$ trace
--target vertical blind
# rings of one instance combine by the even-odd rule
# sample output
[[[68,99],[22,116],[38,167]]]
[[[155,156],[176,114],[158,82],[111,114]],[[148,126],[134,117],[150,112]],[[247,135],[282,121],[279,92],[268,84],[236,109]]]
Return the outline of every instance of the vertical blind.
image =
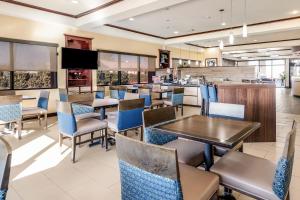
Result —
[[[3,71],[11,71],[11,62],[10,57],[11,59],[10,50],[10,43],[8,42],[0,42],[0,70]]]

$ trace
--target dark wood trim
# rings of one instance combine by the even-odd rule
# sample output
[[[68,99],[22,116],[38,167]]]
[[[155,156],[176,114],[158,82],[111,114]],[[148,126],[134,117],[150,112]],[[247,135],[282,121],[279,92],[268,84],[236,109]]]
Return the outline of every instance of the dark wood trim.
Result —
[[[79,18],[95,12],[97,11],[113,5],[122,1],[124,0],[113,0],[89,10],[78,14],[76,15],[71,14],[54,10],[38,6],[37,6],[30,4],[21,2],[14,0],[0,0],[0,1],[21,6],[38,10],[46,12],[63,16],[74,18]]]
[[[105,8],[113,5],[122,1],[124,0],[113,0],[111,1],[110,1],[95,8],[89,10],[76,15],[75,14],[75,18],[79,18],[95,12]]]
[[[85,39],[92,40],[95,38],[85,37],[75,35],[65,34],[63,35],[66,37],[73,37],[81,39]]]
[[[38,45],[45,46],[56,47],[60,46],[56,43],[52,43],[44,42],[34,41],[26,40],[16,39],[8,38],[0,37],[0,41],[7,42],[19,43],[23,44]]]
[[[131,53],[127,52],[117,51],[111,50],[97,49],[97,51],[105,53],[109,53],[122,54],[126,55],[139,56],[146,57],[157,58],[157,56],[144,54]]]
[[[155,35],[143,32],[134,30],[132,29],[130,29],[123,27],[110,24],[104,24],[104,25],[109,27],[118,29],[130,32],[144,35],[157,38],[162,39],[167,39],[167,38],[160,36]]]

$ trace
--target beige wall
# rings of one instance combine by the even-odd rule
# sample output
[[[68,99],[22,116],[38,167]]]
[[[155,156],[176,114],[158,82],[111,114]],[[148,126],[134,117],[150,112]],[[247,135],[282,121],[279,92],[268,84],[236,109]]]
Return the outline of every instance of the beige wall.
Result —
[[[135,53],[154,55],[158,56],[158,49],[162,49],[162,45],[126,39],[82,31],[72,27],[55,24],[50,24],[38,22],[2,15],[0,15],[0,22],[1,26],[0,31],[0,37],[27,40],[55,43],[59,44],[58,51],[60,55],[61,47],[65,46],[64,34],[68,34],[73,35],[93,38],[93,50],[102,49],[120,51]],[[66,86],[66,70],[61,70],[61,60],[59,54],[58,61],[58,87],[65,88]],[[51,90],[49,112],[55,112],[55,100],[58,99],[58,94],[56,90]],[[196,54],[192,52],[190,54],[186,51],[182,50],[181,57],[187,59],[191,56],[191,59],[196,58]],[[180,57],[180,49],[166,48],[171,51],[171,57]],[[33,95],[38,97],[39,91],[37,90],[31,91],[20,91],[17,93],[22,94]],[[36,101],[28,101],[23,103],[26,106],[34,105]],[[93,85],[96,85],[96,71],[94,71],[93,77]]]

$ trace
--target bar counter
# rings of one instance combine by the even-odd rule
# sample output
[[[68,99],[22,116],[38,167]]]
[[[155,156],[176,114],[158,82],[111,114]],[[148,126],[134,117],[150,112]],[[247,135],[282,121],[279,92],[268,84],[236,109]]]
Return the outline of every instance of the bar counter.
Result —
[[[218,94],[219,102],[226,103],[241,104],[245,105],[245,120],[250,121],[257,122],[261,122],[261,128],[253,133],[250,137],[246,139],[246,142],[276,142],[276,89],[275,84],[261,84],[239,83],[216,83],[218,90]]]

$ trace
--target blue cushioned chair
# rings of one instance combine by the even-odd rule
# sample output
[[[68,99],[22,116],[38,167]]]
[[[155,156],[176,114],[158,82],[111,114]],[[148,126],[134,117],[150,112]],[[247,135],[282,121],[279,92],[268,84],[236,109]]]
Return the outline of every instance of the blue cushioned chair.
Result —
[[[142,114],[144,110],[144,99],[134,99],[132,100],[121,100],[119,103],[118,107],[118,111],[113,114],[109,115],[107,119],[108,123],[108,127],[113,131],[117,133],[123,132],[126,136],[128,130],[136,129],[141,127],[143,126]],[[142,129],[142,127],[141,129],[141,140],[143,136]]]
[[[244,120],[245,111],[245,107],[244,105],[236,104],[220,103],[216,102],[210,102],[209,105],[209,117],[213,117],[229,119],[238,120]],[[224,147],[214,146],[214,151],[215,155],[220,156],[222,156],[227,153],[230,149]],[[238,144],[231,150],[236,150],[243,151],[243,142],[242,142]]]
[[[11,163],[11,153],[12,151],[10,146],[1,136],[0,139],[0,181],[0,200],[4,200],[6,199],[6,195],[8,190],[10,173]]]
[[[161,100],[152,100],[151,89],[147,88],[141,88],[140,90],[139,88],[138,94],[139,92],[139,97],[145,99],[145,109],[150,109],[155,107],[155,105],[158,109],[158,106],[162,106],[163,105],[163,101]]]
[[[204,84],[201,84],[200,87],[201,94],[202,100],[201,113],[202,115],[206,115],[208,114],[209,102],[209,97],[208,86]]]
[[[104,99],[105,97],[105,87],[100,87],[102,88],[98,88],[95,94],[95,98],[98,99]]]
[[[124,99],[125,94],[127,90],[127,87],[125,86],[110,86],[110,97],[115,99],[122,100]]]
[[[58,120],[59,138],[59,142],[60,146],[62,145],[62,141],[65,137],[73,139],[72,140],[72,161],[75,162],[75,158],[76,146],[81,144],[99,139],[102,139],[102,145],[105,137],[106,145],[106,150],[108,146],[107,143],[107,123],[106,121],[90,118],[83,119],[79,121],[76,121],[75,115],[73,111],[73,109],[70,102],[57,102],[57,114]],[[91,139],[85,141],[81,141],[77,142],[76,139],[83,135],[87,135],[85,134],[91,134]],[[94,138],[93,135],[95,131],[100,131],[101,135],[102,136],[98,137]],[[104,134],[103,136],[103,132],[104,130]]]
[[[68,94],[67,89],[64,89],[60,88],[59,91],[59,100],[65,102],[69,101],[68,100]]]
[[[144,142],[158,145],[162,145],[169,148],[173,148],[177,149],[179,162],[196,167],[204,162],[204,144],[199,142],[183,139],[171,134],[163,133],[153,129],[153,127],[158,125],[163,124],[176,119],[175,111],[175,107],[166,107],[153,110],[144,111],[143,115],[144,137]]]
[[[41,115],[44,115],[45,125],[46,130],[47,128],[47,115],[48,111],[49,93],[51,92],[43,90],[41,91],[40,92],[40,96],[38,99],[37,106],[35,107],[26,107],[22,109],[22,123],[23,125],[23,120],[27,118],[28,117],[37,116],[39,121],[39,125],[41,126]]]
[[[195,199],[212,199],[215,197],[218,190],[218,177],[212,173],[203,171],[177,162],[177,154],[176,149],[165,148],[160,146],[148,144],[117,134],[116,137],[116,147],[119,164],[121,180],[121,200],[172,200]]]
[[[181,114],[183,117],[183,106],[184,92],[184,88],[174,88],[171,96],[171,99],[169,100],[164,101],[164,104],[168,106],[172,106],[178,108],[178,106],[181,106]]]
[[[208,88],[209,102],[218,102],[217,91],[217,89],[215,85],[209,85]]]
[[[296,125],[295,120],[292,129],[287,136],[283,153],[276,166],[270,161],[266,159],[257,157],[239,152],[235,151],[231,151],[218,160],[212,167],[210,170],[220,176],[221,184],[228,188],[232,189],[256,199],[277,200],[285,200],[289,199],[289,188],[292,174],[295,149]]]
[[[0,101],[0,124],[8,124],[17,123],[17,133],[19,140],[21,137],[21,131],[22,109],[21,105],[22,99],[22,95],[12,95],[8,96],[1,96]]]

